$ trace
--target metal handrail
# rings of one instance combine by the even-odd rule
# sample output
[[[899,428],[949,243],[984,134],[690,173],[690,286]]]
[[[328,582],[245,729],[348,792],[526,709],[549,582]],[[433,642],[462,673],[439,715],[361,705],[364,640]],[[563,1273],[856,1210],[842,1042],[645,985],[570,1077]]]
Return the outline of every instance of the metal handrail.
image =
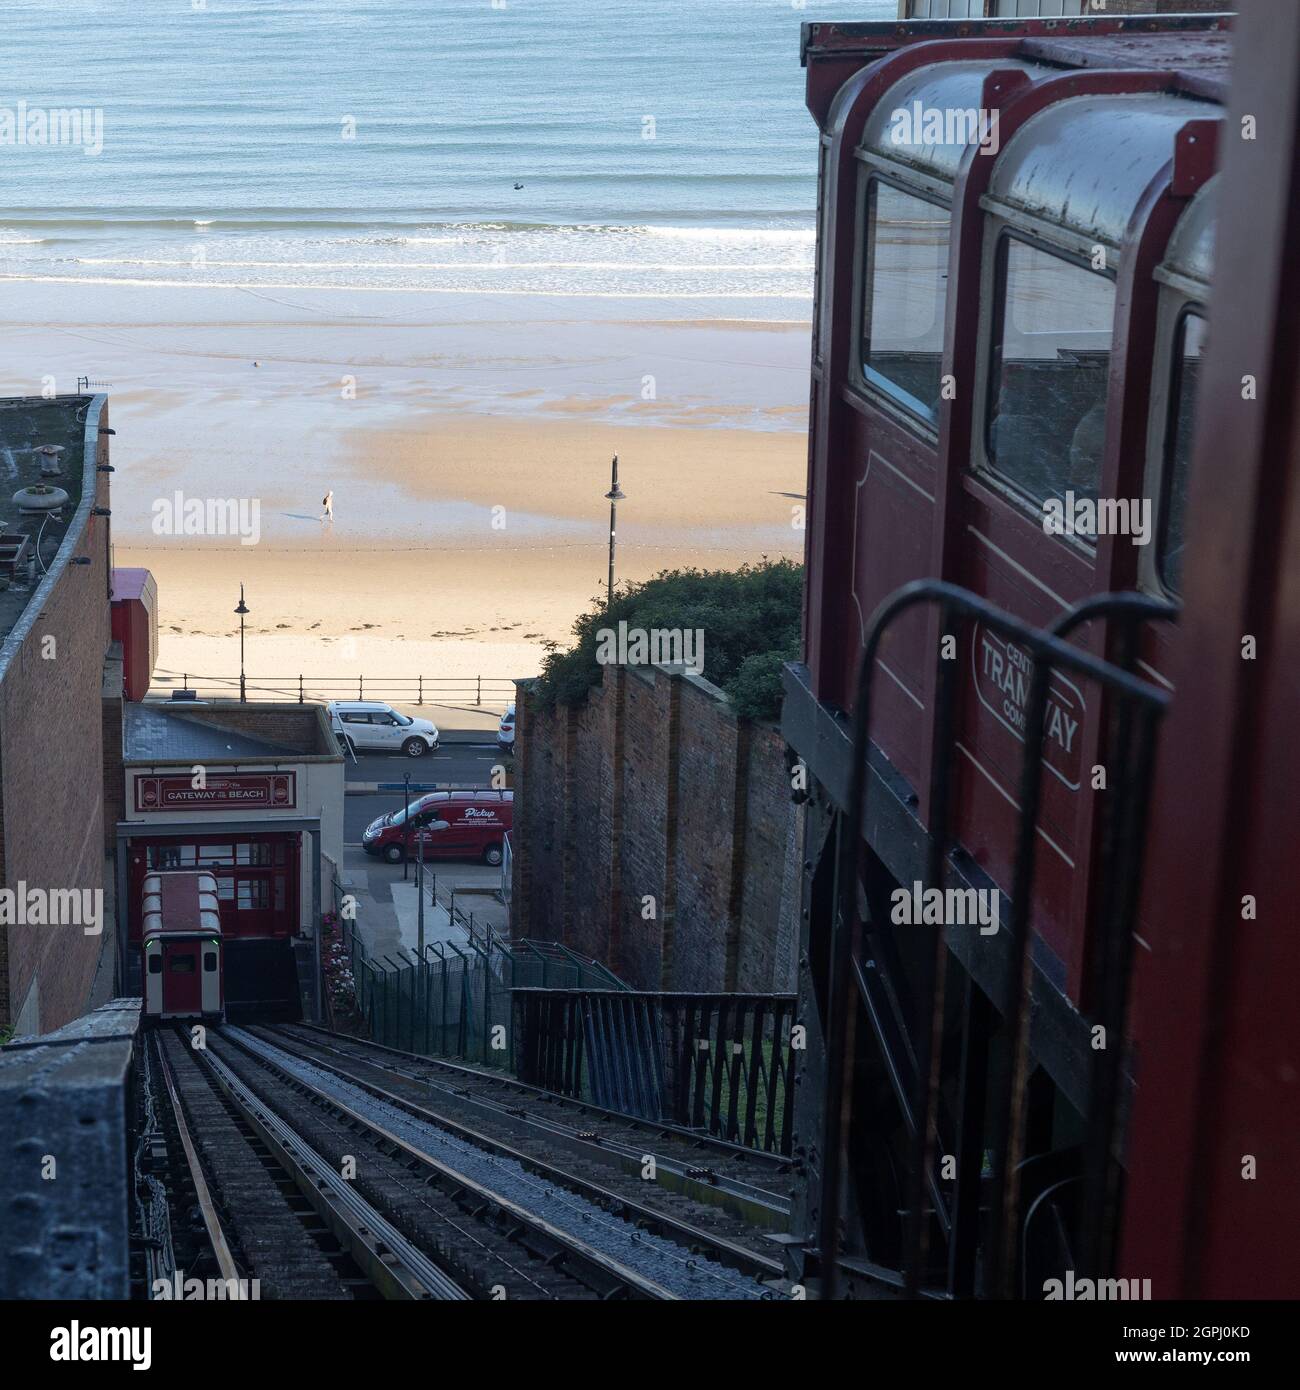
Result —
[[[913,606],[938,603],[941,633],[949,634],[954,618],[974,619],[1027,649],[1031,658],[1019,803],[1020,815],[1013,872],[1004,998],[1009,1000],[1009,1083],[999,1102],[991,1131],[1000,1166],[994,1202],[988,1285],[996,1295],[1005,1291],[1012,1263],[1020,1145],[1019,1120],[1027,1078],[1028,1046],[1027,994],[1031,903],[1043,759],[1042,740],[1051,672],[1062,667],[1096,682],[1121,698],[1119,732],[1124,748],[1133,742],[1131,718],[1139,716],[1137,774],[1119,812],[1130,830],[1141,825],[1153,751],[1155,723],[1169,702],[1167,693],[1137,678],[1131,671],[1067,644],[1064,635],[1091,618],[1121,614],[1133,622],[1171,616],[1170,607],[1138,595],[1101,595],[1075,606],[1050,629],[1037,629],[946,580],[919,580],[904,586],[880,602],[871,617],[859,664],[854,711],[851,787],[843,842],[848,863],[840,866],[837,904],[831,930],[831,970],[818,1241],[824,1298],[834,1297],[838,1270],[840,1197],[845,1165],[843,1095],[846,1083],[849,1003],[854,974],[853,945],[858,923],[857,865],[864,828],[872,688],[880,643],[892,619]],[[919,1294],[929,1238],[923,1199],[935,1145],[947,946],[939,930],[926,981],[931,1002],[930,1020],[917,1039],[915,1120],[908,1180],[905,1290]],[[940,884],[948,847],[949,792],[944,758],[935,757],[932,767],[926,849],[926,882]],[[1134,832],[1124,846],[1131,860],[1112,895],[1118,916],[1107,927],[1116,936],[1130,933],[1141,869],[1142,837]],[[955,662],[939,659],[935,707],[936,745],[952,740]],[[1132,661],[1131,634],[1125,638],[1125,657]]]

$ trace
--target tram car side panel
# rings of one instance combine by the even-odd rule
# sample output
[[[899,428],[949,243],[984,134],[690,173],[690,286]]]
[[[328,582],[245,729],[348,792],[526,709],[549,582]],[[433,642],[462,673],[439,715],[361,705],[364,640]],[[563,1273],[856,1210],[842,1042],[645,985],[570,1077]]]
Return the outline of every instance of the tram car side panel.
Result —
[[[1124,1275],[1150,1277],[1158,1298],[1294,1298],[1300,1286],[1300,1188],[1294,1179],[1300,1148],[1300,1016],[1294,997],[1300,961],[1293,888],[1300,831],[1300,749],[1295,734],[1300,644],[1300,440],[1295,402],[1300,394],[1300,353],[1294,308],[1300,289],[1294,234],[1300,201],[1299,8],[1252,5],[1243,13],[1235,58],[1246,79],[1234,83],[1228,130],[1248,121],[1272,132],[1270,139],[1225,141],[1224,171],[1188,208],[1159,272],[1174,369],[1166,424],[1177,434],[1166,454],[1175,471],[1193,454],[1186,495],[1188,550],[1174,553],[1185,595],[1180,658],[1171,675],[1178,690],[1164,724],[1150,840],[1149,950],[1140,956],[1133,1012],[1140,1044],[1124,1222]],[[1205,272],[1211,256],[1216,269],[1206,318]],[[1201,342],[1206,344],[1203,385],[1199,383]]]
[[[873,420],[854,406],[844,420],[849,459],[859,460],[857,477],[849,480],[849,507],[853,523],[850,596],[851,607],[846,640],[839,645],[838,656],[844,667],[839,676],[846,684],[856,677],[846,668],[857,664],[871,615],[866,596],[887,594],[928,572],[929,538],[933,525],[933,460],[888,419]],[[880,679],[876,691],[879,722],[894,735],[888,748],[900,773],[917,787],[924,768],[919,755],[925,740],[925,706],[928,636],[924,613],[908,614],[885,634],[879,658]]]
[[[954,620],[952,739],[938,746],[942,620],[936,603],[885,627],[872,680],[864,847],[838,834],[852,806],[851,714],[872,613],[911,579],[937,579],[1041,631],[1095,597],[1123,590],[1147,604],[1140,629],[1114,619],[1079,624],[1068,640],[1095,656],[1149,681],[1125,697],[1172,689],[1186,639],[1154,619],[1181,595],[1184,516],[1215,216],[1215,159],[1230,48],[1225,20],[1179,18],[1117,29],[1100,24],[806,27],[809,105],[821,132],[803,669],[789,671],[783,729],[813,775],[799,1001],[821,1043],[805,1064],[794,1151],[805,1167],[799,1220],[813,1257],[789,1256],[792,1276],[847,1284],[943,1289],[953,1296],[1035,1290],[1060,1269],[1113,1268],[1115,1232],[1108,1171],[1137,1077],[1127,1047],[1096,1065],[1095,1020],[1114,1038],[1125,1029],[1114,981],[1134,977],[1129,1033],[1143,1048],[1160,1023],[1160,978],[1143,959],[1113,967],[1115,944],[1167,934],[1169,913],[1150,885],[1178,869],[1161,850],[1131,932],[1114,883],[1138,881],[1134,859],[1105,851],[1110,806],[1147,780],[1114,755],[1111,718],[1120,701],[1084,677],[1057,672],[1048,691],[1028,964],[1020,993],[1009,983],[1010,940],[938,929],[948,987],[934,987],[923,934],[889,927],[893,885],[934,878],[925,832],[946,789],[952,870],[939,881],[1009,889],[1020,835],[1029,653],[973,619]],[[947,1155],[959,1139],[993,1171],[932,1189],[928,1203],[903,1189],[925,1171],[915,1118],[926,1104],[921,1039],[940,1039],[932,1144]],[[1023,1019],[1027,1070],[1016,1074],[1006,1047]],[[986,1104],[1022,1119],[1022,1147],[986,1112]],[[977,121],[953,137],[942,120],[966,112]],[[993,114],[999,135],[984,148],[978,121]],[[1149,819],[1184,815],[1185,807],[1153,806]],[[1006,1204],[987,1220],[994,1183]]]

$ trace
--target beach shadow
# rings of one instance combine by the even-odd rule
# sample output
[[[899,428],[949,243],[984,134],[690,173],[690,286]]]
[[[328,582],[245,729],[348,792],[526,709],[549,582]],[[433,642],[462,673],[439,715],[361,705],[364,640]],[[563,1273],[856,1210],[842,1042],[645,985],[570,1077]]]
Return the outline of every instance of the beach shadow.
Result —
[[[291,519],[295,519],[319,523],[322,518],[318,515],[313,515],[294,513],[279,513],[279,515]]]

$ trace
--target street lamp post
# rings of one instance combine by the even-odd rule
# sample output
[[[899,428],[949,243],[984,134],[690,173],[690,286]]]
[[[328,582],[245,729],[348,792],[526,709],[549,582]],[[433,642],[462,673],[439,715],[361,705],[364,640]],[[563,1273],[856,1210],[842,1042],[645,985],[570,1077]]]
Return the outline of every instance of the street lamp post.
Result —
[[[241,582],[240,602],[234,612],[240,616],[240,702],[246,702],[245,657],[245,618],[249,611],[244,599],[244,587]]]
[[[611,606],[613,599],[616,538],[616,509],[618,501],[625,500],[626,496],[619,488],[618,479],[618,456],[614,455],[612,461],[611,490],[604,495],[610,502],[608,573],[608,601]]]

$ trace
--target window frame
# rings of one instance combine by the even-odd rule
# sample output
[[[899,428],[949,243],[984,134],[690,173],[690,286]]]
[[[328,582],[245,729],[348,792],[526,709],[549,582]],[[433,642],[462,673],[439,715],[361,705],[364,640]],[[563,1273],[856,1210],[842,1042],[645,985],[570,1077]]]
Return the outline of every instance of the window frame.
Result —
[[[824,321],[827,316],[822,302],[823,288],[828,279],[822,259],[829,254],[827,231],[831,160],[831,140],[824,134],[819,137],[818,166],[818,198],[815,231],[813,284],[812,358],[815,366],[820,367],[823,361],[823,339]]]
[[[1152,392],[1143,480],[1144,494],[1151,497],[1154,515],[1152,543],[1146,547],[1139,569],[1139,587],[1157,597],[1180,603],[1184,594],[1166,583],[1164,561],[1167,537],[1169,492],[1172,484],[1172,452],[1177,440],[1177,414],[1183,371],[1182,355],[1179,350],[1188,317],[1198,317],[1208,331],[1209,312],[1204,297],[1167,284],[1161,286],[1157,311]]]
[[[867,232],[869,228],[869,208],[873,185],[881,182],[904,194],[943,210],[949,218],[948,265],[944,294],[944,328],[941,352],[941,378],[947,365],[947,305],[952,283],[952,187],[941,180],[916,176],[904,178],[897,169],[876,158],[860,153],[855,226],[854,268],[849,387],[853,394],[865,404],[884,411],[914,434],[932,445],[937,444],[940,421],[916,410],[910,403],[916,399],[878,374],[868,377],[864,361],[864,334],[867,282]]]
[[[1113,247],[1106,245],[1107,269],[1095,270],[1080,238],[1060,229],[1060,239],[1043,233],[1035,226],[1012,221],[987,208],[981,290],[981,320],[978,332],[975,415],[972,425],[972,454],[968,472],[1042,527],[1044,499],[1035,499],[994,466],[989,446],[994,382],[993,361],[1001,346],[1006,304],[1006,248],[1014,240],[1111,283],[1115,290],[1110,350],[1113,355],[1116,334],[1114,314],[1118,312],[1118,256]],[[1047,539],[1059,542],[1093,560],[1097,542],[1077,535],[1044,533]],[[1106,414],[1110,410],[1109,385],[1106,394]]]

